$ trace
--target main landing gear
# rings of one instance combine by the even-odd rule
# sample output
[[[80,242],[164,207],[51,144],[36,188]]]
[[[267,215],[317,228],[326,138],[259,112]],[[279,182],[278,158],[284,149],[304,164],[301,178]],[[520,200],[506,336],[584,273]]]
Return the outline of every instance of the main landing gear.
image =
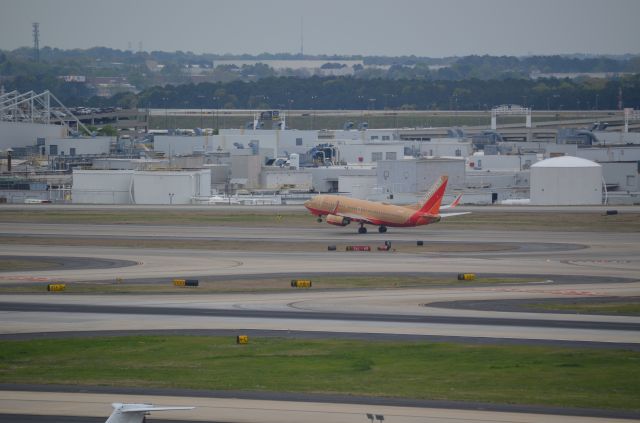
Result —
[[[367,233],[367,229],[364,225],[364,223],[360,223],[360,227],[358,229],[358,233],[361,234],[365,234]]]
[[[322,223],[323,219],[322,221],[322,216],[320,216],[317,218],[317,222],[320,223]]]
[[[386,233],[387,231],[387,227],[383,225],[380,225],[378,229],[379,233]]]

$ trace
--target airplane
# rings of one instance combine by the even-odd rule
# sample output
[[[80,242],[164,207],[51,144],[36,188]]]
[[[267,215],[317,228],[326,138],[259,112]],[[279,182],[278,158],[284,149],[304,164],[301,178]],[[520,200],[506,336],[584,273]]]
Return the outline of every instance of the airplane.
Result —
[[[440,210],[449,209],[451,209],[457,206],[460,202],[463,195],[464,194],[460,193],[455,198],[450,204],[446,205],[440,207]]]
[[[409,206],[402,206],[351,198],[335,195],[318,195],[305,202],[304,206],[314,215],[318,216],[318,222],[322,222],[322,217],[326,216],[326,223],[338,226],[346,226],[352,222],[359,222],[358,233],[363,234],[368,232],[364,224],[377,225],[379,233],[385,233],[388,227],[411,227],[435,223],[446,217],[465,214],[470,212],[440,214],[440,209],[450,209],[455,207],[460,201],[462,195],[458,195],[450,205],[440,207],[445,191],[448,180],[448,176],[441,176],[426,194],[422,202]]]
[[[138,404],[112,403],[114,410],[110,416],[106,421],[106,423],[144,423],[146,415],[153,411],[184,410],[191,410],[196,407],[157,407],[150,404]]]

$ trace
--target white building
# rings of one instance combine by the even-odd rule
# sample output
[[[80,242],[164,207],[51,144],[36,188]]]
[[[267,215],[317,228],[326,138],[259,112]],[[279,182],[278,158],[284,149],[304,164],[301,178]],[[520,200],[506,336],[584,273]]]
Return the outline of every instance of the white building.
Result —
[[[84,170],[74,169],[73,175],[72,196],[73,203],[92,204],[190,204],[200,197],[209,197],[211,193],[211,177],[209,169],[190,171],[145,171],[123,170]]]
[[[384,160],[377,163],[377,185],[383,189],[385,193],[389,194],[406,193],[420,193],[425,192],[441,175],[447,175],[449,178],[448,188],[464,187],[465,177],[465,162],[463,158],[431,158],[427,159]]]
[[[580,148],[577,152],[577,156],[583,158],[594,161],[600,162],[609,161],[607,162],[620,161],[640,161],[640,146],[612,146],[610,147],[598,147]]]
[[[310,190],[312,186],[312,173],[308,170],[295,170],[287,168],[275,168],[263,167],[260,176],[260,186],[264,189],[273,189],[277,190],[284,189]]]
[[[45,139],[43,155],[58,156],[98,155],[105,155],[109,154],[111,147],[111,143],[116,139],[109,137],[96,137],[92,138],[49,138]]]
[[[468,139],[448,138],[433,138],[427,141],[411,141],[412,145],[417,143],[421,156],[438,157],[467,157],[473,154],[473,146],[472,141]]]
[[[268,129],[225,129],[220,131],[220,136],[214,136],[216,141],[222,148],[227,150],[233,147],[235,143],[243,144],[245,148],[249,148],[249,143],[258,141],[260,148],[272,148],[278,158],[293,153],[302,154],[307,152],[321,142],[326,142],[318,138],[319,131],[313,130],[290,130]]]
[[[636,132],[627,132],[627,133],[620,131],[594,131],[593,134],[601,145],[619,145],[636,144],[640,144],[640,133]]]
[[[404,146],[399,143],[363,143],[347,140],[342,140],[331,143],[336,146],[338,151],[338,159],[341,164],[372,164],[384,160],[401,160],[404,156]]]
[[[59,125],[50,125],[38,123],[24,122],[14,122],[0,121],[0,149],[6,150],[7,148],[24,147],[36,145],[38,138],[58,138],[63,137],[66,133],[66,127]]]
[[[604,179],[607,185],[612,191],[629,192],[640,192],[639,161],[633,161],[631,162],[601,162],[599,163],[602,167]]]
[[[328,192],[343,192],[339,185],[340,178],[347,176],[370,177],[375,177],[376,173],[376,169],[372,166],[363,165],[365,166],[337,166],[308,168],[312,175],[312,179],[313,189],[317,192],[325,193]]]
[[[377,178],[375,174],[371,175],[343,175],[338,177],[338,185],[340,193],[347,194],[354,198],[365,199],[371,198],[372,193],[374,193],[377,187]]]
[[[230,170],[231,174],[231,178],[230,182],[234,188],[239,188],[254,189],[259,188],[260,178],[260,174],[263,163],[262,156],[250,154],[251,150],[235,150],[231,156],[231,166]]]
[[[183,156],[214,151],[217,146],[214,143],[213,136],[167,136],[154,136],[154,151],[161,153],[168,157],[179,155]]]
[[[528,169],[534,164],[539,161],[537,155],[533,153],[514,155],[486,155],[479,153],[477,153],[466,160],[467,166],[467,170],[471,172],[517,172]]]
[[[591,161],[571,156],[564,156],[541,161],[531,166],[531,185],[530,192],[532,205],[597,205],[602,203],[602,190],[603,174],[601,165]]]
[[[72,202],[80,204],[133,204],[132,191],[133,178],[134,170],[87,170],[73,169],[72,196]]]

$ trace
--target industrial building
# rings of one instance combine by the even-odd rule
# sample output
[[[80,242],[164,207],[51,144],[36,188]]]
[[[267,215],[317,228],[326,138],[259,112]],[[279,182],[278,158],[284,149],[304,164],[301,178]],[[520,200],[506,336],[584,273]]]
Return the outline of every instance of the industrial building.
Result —
[[[209,169],[204,169],[192,171],[146,171],[124,170],[84,170],[74,169],[72,196],[74,204],[191,204],[202,198],[208,198],[211,194],[211,173]]]
[[[245,194],[305,196],[326,192],[397,203],[416,201],[441,174],[449,175],[448,194],[464,192],[463,203],[484,204],[530,199],[532,204],[597,204],[604,200],[611,204],[640,204],[640,137],[639,133],[617,131],[599,122],[591,128],[539,129],[541,136],[534,136],[528,119],[526,129],[475,129],[469,134],[460,128],[409,128],[369,129],[366,121],[346,121],[343,128],[332,130],[291,130],[286,128],[286,113],[277,111],[258,112],[245,128],[223,129],[217,132],[199,129],[172,129],[143,134],[124,132],[117,137],[79,136],[82,123],[71,115],[61,121],[64,105],[56,113],[47,105],[52,99],[49,93],[23,95],[15,92],[2,96],[3,104],[10,105],[0,117],[0,201],[19,202],[29,198],[65,202],[96,204],[179,204],[206,203],[211,196]]]
[[[563,156],[541,161],[531,166],[531,204],[536,205],[597,205],[602,204],[603,196],[603,177],[602,166],[594,162],[580,158],[568,156]]]

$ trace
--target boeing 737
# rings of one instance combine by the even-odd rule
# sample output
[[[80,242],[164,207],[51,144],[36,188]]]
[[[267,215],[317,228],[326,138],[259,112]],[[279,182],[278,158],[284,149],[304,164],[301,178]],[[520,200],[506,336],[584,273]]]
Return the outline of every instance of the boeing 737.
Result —
[[[305,207],[314,215],[318,216],[319,223],[325,215],[326,222],[333,225],[346,226],[352,222],[361,224],[357,231],[362,234],[367,232],[366,224],[378,226],[379,233],[385,233],[388,227],[411,227],[435,223],[446,217],[457,215],[467,214],[469,212],[440,214],[440,209],[453,208],[459,203],[461,194],[449,205],[441,207],[441,203],[445,192],[448,180],[448,176],[441,176],[426,194],[422,202],[412,206],[402,206],[351,198],[335,195],[318,195],[304,203]]]

